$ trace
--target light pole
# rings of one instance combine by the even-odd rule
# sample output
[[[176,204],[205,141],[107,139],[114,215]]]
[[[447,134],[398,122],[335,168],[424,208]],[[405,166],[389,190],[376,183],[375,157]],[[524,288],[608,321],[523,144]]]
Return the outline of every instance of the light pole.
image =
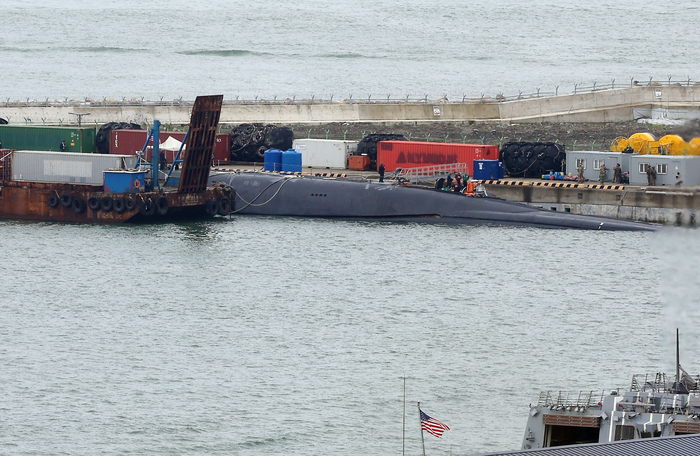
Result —
[[[81,125],[82,117],[85,116],[92,114],[90,113],[77,113],[69,112],[69,114],[74,115],[76,115],[78,118],[78,127],[82,126]]]

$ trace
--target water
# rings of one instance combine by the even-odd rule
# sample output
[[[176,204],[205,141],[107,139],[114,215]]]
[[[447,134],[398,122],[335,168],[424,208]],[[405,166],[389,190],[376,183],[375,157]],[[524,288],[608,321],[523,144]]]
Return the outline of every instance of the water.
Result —
[[[225,221],[147,226],[100,226],[0,221],[0,455],[74,454],[369,455],[399,455],[402,451],[403,382],[406,377],[406,455],[422,454],[416,406],[452,427],[440,440],[426,434],[427,452],[446,455],[520,448],[529,405],[543,389],[578,391],[628,386],[632,373],[673,369],[675,327],[681,328],[683,365],[695,373],[700,368],[697,266],[700,244],[694,231],[670,230],[657,234],[342,222],[254,217]],[[631,1],[555,2],[549,0],[488,2],[369,1],[217,2],[54,1],[34,2],[4,0],[0,6],[4,27],[0,47],[3,74],[0,100],[126,97],[194,99],[197,94],[223,93],[227,99],[261,97],[374,98],[479,96],[567,88],[584,81],[698,77],[691,63],[699,61],[698,6],[690,1],[677,2],[674,9]]]
[[[529,408],[543,388],[575,392],[628,386],[633,373],[674,370],[674,328],[682,332],[682,364],[694,373],[699,367],[700,289],[696,277],[700,245],[695,231],[670,230],[659,233],[596,232],[383,223],[359,223],[263,217],[237,217],[232,220],[147,226],[100,226],[40,223],[1,222],[0,387],[0,453],[11,455],[52,454],[158,454],[317,455],[340,454],[398,455],[402,452],[403,381],[406,377],[406,455],[422,454],[416,406],[452,427],[441,439],[425,435],[429,454],[461,454],[519,448]]]
[[[527,94],[541,91],[571,93],[576,83],[629,85],[632,78],[640,81],[700,79],[695,63],[700,59],[700,36],[696,32],[700,6],[692,0],[680,0],[672,5],[624,0],[596,0],[585,2],[542,0],[469,1],[387,0],[326,1],[314,0],[240,2],[236,1],[198,2],[179,0],[140,2],[133,0],[86,2],[82,0],[47,0],[40,2],[4,0],[0,6],[4,32],[0,38],[0,60],[3,72],[0,100],[109,98],[194,99],[195,95],[222,93],[226,100],[262,98],[354,98],[439,98],[445,95],[452,100],[468,97]]]

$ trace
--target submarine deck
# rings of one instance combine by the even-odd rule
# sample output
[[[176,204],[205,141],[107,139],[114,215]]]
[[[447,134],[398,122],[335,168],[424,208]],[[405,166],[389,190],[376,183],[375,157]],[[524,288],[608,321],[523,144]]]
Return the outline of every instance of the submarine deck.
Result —
[[[506,178],[498,181],[480,181],[484,186],[488,194],[509,201],[525,203],[548,210],[578,214],[592,215],[686,227],[696,227],[700,221],[700,187],[650,186],[605,183],[601,185],[596,181],[588,181],[579,185],[575,181],[547,180],[528,178]],[[377,181],[379,177],[376,171],[362,171],[342,169],[312,168],[304,168],[302,174],[326,177],[363,179],[369,181]],[[217,167],[211,171],[232,171],[249,172],[262,171],[262,165],[243,164]]]

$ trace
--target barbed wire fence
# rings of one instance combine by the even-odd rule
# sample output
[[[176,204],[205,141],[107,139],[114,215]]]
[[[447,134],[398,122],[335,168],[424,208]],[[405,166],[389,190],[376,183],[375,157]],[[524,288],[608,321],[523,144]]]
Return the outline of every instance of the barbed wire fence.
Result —
[[[368,94],[364,97],[358,97],[353,94],[338,98],[333,94],[328,98],[318,98],[314,95],[303,98],[295,96],[280,98],[277,94],[270,98],[266,98],[255,95],[252,100],[237,96],[233,99],[224,100],[224,105],[293,105],[338,104],[428,104],[435,103],[452,104],[504,102],[553,96],[577,94],[628,88],[638,86],[688,86],[699,84],[689,77],[683,80],[675,80],[670,77],[666,79],[655,79],[651,77],[647,80],[640,80],[632,77],[627,81],[621,82],[613,79],[609,82],[576,83],[568,92],[556,85],[553,90],[544,90],[537,88],[534,92],[526,93],[520,92],[516,95],[505,95],[501,93],[491,96],[483,94],[478,97],[464,95],[458,96],[443,94],[437,98],[427,93],[417,97],[410,94],[400,97],[395,97],[390,94],[379,96]],[[136,98],[123,97],[118,99],[104,97],[100,99],[86,98],[78,100],[66,97],[62,100],[51,100],[47,96],[43,101],[34,99],[12,100],[8,97],[0,98],[0,106],[8,107],[71,107],[82,106],[86,107],[145,106],[188,106],[193,104],[194,100],[186,100],[181,97],[171,100],[164,100],[164,96],[157,100],[149,100],[144,97]]]

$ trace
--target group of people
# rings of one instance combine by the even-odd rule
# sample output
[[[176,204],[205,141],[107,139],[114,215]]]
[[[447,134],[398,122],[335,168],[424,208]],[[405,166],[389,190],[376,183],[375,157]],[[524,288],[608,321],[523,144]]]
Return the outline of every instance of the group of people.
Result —
[[[621,183],[622,179],[622,172],[621,167],[618,162],[613,168],[613,183]],[[577,183],[584,183],[586,179],[585,180],[584,173],[584,166],[583,162],[580,162],[577,169],[578,173]],[[602,185],[605,181],[607,168],[603,162],[599,169],[599,181]]]
[[[460,193],[467,189],[467,185],[469,178],[468,174],[463,175],[459,173],[455,173],[454,176],[450,174],[445,178],[441,178],[436,181],[435,187],[442,190],[447,191],[459,192]]]
[[[656,185],[657,175],[656,167],[649,165],[646,166],[646,171],[648,183],[649,186],[654,186]]]
[[[622,172],[621,167],[618,162],[613,168],[613,178],[612,183],[621,183],[622,179]],[[604,163],[601,163],[599,171],[599,180],[600,184],[604,184],[607,170],[607,168]]]

